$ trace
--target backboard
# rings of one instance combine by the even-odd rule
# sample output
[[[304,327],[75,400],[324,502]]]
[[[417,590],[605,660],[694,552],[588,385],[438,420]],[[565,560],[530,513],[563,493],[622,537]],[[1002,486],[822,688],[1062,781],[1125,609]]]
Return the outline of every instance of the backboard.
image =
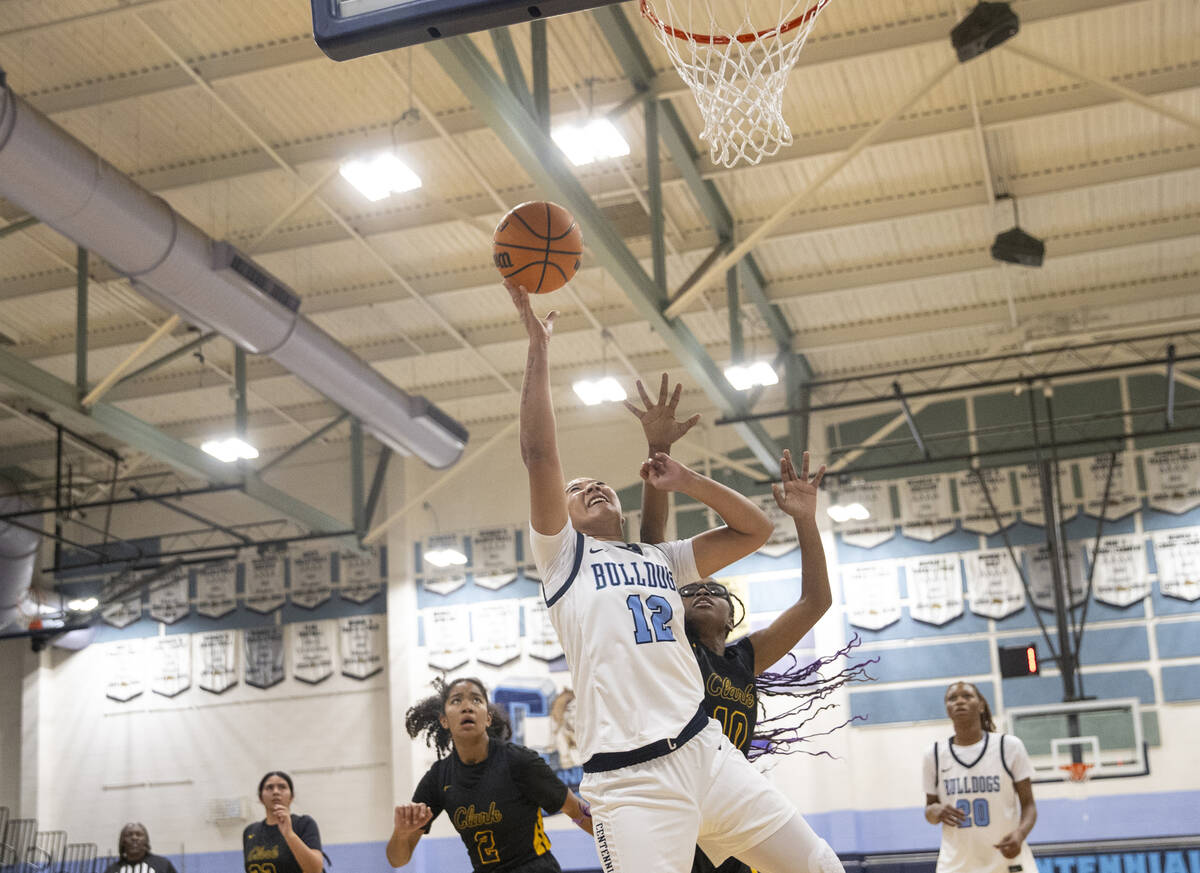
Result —
[[[1086,765],[1088,779],[1097,779],[1147,775],[1149,769],[1138,698],[1123,699],[1050,704],[1009,708],[1007,712],[1008,732],[1021,739],[1030,755],[1034,768],[1034,782],[1062,782],[1071,779],[1070,764]]]

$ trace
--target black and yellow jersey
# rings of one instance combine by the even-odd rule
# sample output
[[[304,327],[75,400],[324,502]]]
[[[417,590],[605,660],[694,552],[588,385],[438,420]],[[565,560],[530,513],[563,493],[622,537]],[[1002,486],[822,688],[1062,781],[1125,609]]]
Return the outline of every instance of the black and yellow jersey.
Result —
[[[525,747],[490,738],[487,758],[476,764],[464,764],[454,751],[434,764],[421,780],[413,796],[413,803],[427,803],[435,818],[442,810],[447,813],[468,850],[475,873],[561,873],[561,868],[550,851],[550,842],[543,827],[542,810],[552,813],[560,811],[565,803],[568,790],[539,755]]]
[[[302,869],[277,826],[261,820],[249,824],[243,831],[243,845],[244,867],[246,873],[302,873]],[[319,830],[314,819],[306,815],[291,814],[292,829],[306,846],[318,850],[322,848]]]
[[[697,640],[689,637],[689,641],[699,664],[704,684],[704,706],[709,715],[716,720],[736,748],[744,754],[748,753],[756,725],[758,700],[755,682],[753,645],[748,635],[725,647],[724,655],[718,655]]]

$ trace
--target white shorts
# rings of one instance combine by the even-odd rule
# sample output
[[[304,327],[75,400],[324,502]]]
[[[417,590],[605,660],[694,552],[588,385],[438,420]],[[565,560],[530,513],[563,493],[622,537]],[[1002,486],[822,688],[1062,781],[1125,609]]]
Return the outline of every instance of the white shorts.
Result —
[[[711,718],[701,732],[676,751],[644,763],[584,776],[580,791],[591,806],[596,846],[604,873],[690,873],[697,843],[715,865],[765,841],[797,814],[790,802],[732,746]]]

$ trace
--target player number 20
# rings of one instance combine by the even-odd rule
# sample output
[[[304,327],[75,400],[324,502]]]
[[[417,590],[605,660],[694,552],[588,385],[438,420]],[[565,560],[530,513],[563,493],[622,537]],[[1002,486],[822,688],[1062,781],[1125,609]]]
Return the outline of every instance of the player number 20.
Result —
[[[627,605],[633,617],[636,643],[641,644],[656,641],[674,641],[675,638],[669,624],[673,616],[673,612],[670,602],[660,595],[646,596],[644,604],[641,595],[632,594],[627,597]],[[646,619],[649,612],[649,621]]]
[[[973,826],[984,827],[990,825],[990,812],[987,798],[977,798],[972,802],[962,798],[955,803],[956,807],[966,818],[960,827],[969,827]]]

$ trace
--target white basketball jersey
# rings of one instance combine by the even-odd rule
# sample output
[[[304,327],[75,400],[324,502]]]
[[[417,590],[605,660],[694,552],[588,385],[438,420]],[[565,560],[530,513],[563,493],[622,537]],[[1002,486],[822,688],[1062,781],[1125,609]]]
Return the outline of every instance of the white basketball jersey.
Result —
[[[690,540],[651,545],[598,540],[575,531],[569,521],[561,534],[547,537],[531,530],[531,543],[551,621],[559,637],[570,670],[577,703],[576,740],[585,761],[597,753],[624,752],[678,735],[702,706],[703,688],[699,667],[685,636],[683,606],[677,588],[698,579]]]
[[[1037,873],[1037,868],[1027,841],[1016,858],[1006,859],[994,845],[1020,824],[1020,804],[1014,783],[1032,777],[1032,767],[1023,744],[1014,736],[986,732],[982,743],[969,747],[956,746],[947,739],[938,740],[926,758],[926,794],[936,794],[942,804],[957,807],[966,817],[964,824],[957,827],[943,824],[936,873]],[[931,772],[936,781],[936,791],[932,790],[928,777]]]

